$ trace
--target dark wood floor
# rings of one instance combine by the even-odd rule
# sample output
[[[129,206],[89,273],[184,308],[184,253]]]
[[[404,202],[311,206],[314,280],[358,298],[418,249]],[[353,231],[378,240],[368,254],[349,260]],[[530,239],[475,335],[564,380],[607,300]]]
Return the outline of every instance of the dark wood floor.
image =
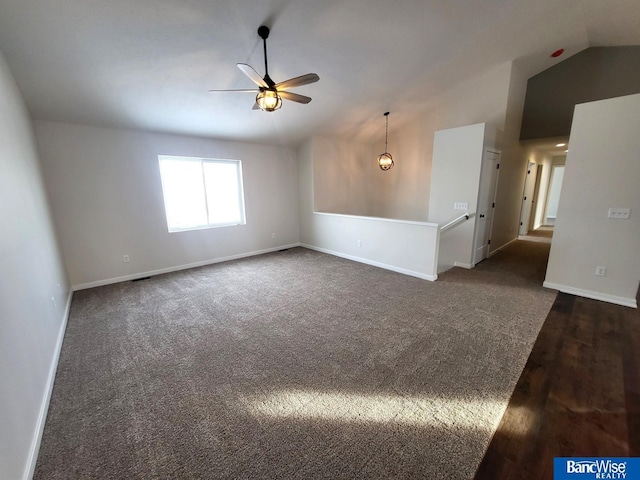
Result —
[[[559,293],[557,298],[542,328],[503,417],[476,474],[476,479],[553,479],[553,457],[567,456],[640,456],[640,310]]]

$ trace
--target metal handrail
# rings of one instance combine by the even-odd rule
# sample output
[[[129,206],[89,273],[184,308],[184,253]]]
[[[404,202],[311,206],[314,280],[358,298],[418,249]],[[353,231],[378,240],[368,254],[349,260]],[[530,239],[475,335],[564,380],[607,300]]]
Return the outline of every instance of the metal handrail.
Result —
[[[444,231],[454,226],[464,219],[464,220],[468,220],[472,214],[471,214],[467,212],[467,213],[464,214],[447,223],[441,227],[440,228],[440,232]]]

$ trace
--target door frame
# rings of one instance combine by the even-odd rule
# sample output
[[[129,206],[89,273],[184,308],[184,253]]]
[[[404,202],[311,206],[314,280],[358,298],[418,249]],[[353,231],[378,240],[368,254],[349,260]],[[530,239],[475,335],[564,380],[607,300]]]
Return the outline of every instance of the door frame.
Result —
[[[528,227],[529,231],[535,230],[536,217],[536,213],[540,199],[540,191],[542,178],[542,174],[543,166],[540,164],[536,164],[536,176],[535,180],[533,197],[531,210],[529,218],[529,225]]]
[[[490,250],[490,244],[495,216],[495,211],[496,199],[498,188],[501,159],[501,150],[485,147],[483,151],[481,170],[479,181],[478,198],[476,204],[476,215],[479,215],[480,206],[479,201],[482,195],[481,189],[482,169],[485,168],[485,163],[488,153],[496,154],[496,168],[492,168],[494,177],[493,184],[494,182],[493,190],[490,194],[490,200],[492,213],[490,221],[487,227],[487,236],[486,253],[482,258],[478,259],[478,249],[477,245],[479,232],[479,218],[475,218],[474,227],[472,261],[473,266],[477,265],[479,262],[489,257],[491,253]]]
[[[535,177],[534,170],[537,174],[536,163],[528,159],[527,169],[522,196],[520,219],[518,229],[518,235],[526,235],[530,229],[533,206],[530,201],[528,204],[529,197],[533,198],[535,195]],[[527,210],[528,205],[531,205],[531,209]]]

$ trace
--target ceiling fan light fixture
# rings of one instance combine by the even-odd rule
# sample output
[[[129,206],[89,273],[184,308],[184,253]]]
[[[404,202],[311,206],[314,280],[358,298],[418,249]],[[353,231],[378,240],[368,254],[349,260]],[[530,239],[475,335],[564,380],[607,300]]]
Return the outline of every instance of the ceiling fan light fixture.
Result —
[[[292,88],[310,84],[319,81],[319,76],[314,73],[310,73],[289,79],[282,82],[276,83],[270,77],[268,71],[268,66],[267,45],[266,41],[269,36],[270,31],[267,26],[261,25],[258,30],[258,35],[263,41],[265,72],[264,78],[250,65],[243,63],[238,63],[237,66],[243,74],[247,76],[259,89],[220,89],[208,90],[211,92],[246,92],[257,93],[253,109],[255,110],[260,109],[268,112],[272,112],[281,108],[283,99],[302,104],[308,104],[312,99],[307,96],[288,91]]]
[[[280,96],[276,90],[266,89],[259,92],[256,97],[256,102],[260,109],[264,111],[272,112],[282,107],[282,100]]]
[[[377,157],[377,162],[381,170],[386,171],[390,170],[394,165],[393,156],[386,150],[388,150],[387,146],[388,142],[388,120],[389,112],[385,112],[384,115],[386,117],[385,140],[385,152],[381,154]]]

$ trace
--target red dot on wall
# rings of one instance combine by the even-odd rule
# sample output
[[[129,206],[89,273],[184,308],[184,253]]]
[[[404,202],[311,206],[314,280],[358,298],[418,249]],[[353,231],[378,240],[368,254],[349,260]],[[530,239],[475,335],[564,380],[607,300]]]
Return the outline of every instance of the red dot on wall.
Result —
[[[550,55],[551,57],[556,58],[560,56],[564,53],[564,49],[562,48],[561,48],[557,50]]]

